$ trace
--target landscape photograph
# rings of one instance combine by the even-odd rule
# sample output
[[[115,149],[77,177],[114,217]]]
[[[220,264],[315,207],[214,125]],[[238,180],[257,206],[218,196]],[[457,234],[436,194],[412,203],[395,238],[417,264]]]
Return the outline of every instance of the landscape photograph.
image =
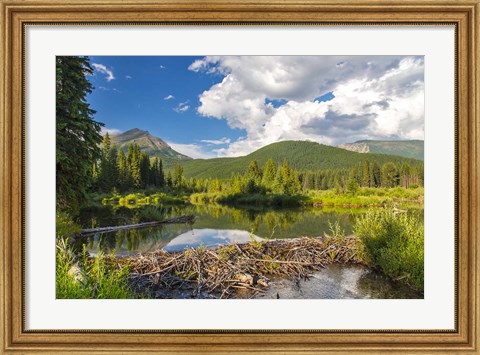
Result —
[[[56,56],[56,299],[424,299],[424,57],[411,55],[335,56]]]

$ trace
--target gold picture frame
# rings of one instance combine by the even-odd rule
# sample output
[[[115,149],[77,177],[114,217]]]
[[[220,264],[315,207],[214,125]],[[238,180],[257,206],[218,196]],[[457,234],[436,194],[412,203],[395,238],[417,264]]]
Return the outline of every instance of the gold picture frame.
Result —
[[[112,353],[237,352],[312,353],[323,352],[350,353],[354,352],[383,353],[387,350],[391,353],[480,353],[478,341],[480,335],[479,318],[480,292],[478,242],[479,135],[480,121],[480,77],[478,70],[480,63],[480,1],[411,0],[391,5],[384,0],[331,0],[289,0],[285,1],[267,0],[243,3],[231,0],[207,1],[167,0],[158,2],[107,0],[58,1],[54,0],[1,0],[2,43],[0,51],[2,73],[1,118],[0,133],[2,140],[0,147],[3,164],[1,176],[2,190],[2,237],[0,299],[1,353]],[[456,173],[456,326],[454,330],[411,331],[369,330],[362,331],[268,330],[201,330],[160,332],[153,330],[103,330],[99,331],[87,330],[74,331],[62,330],[30,331],[25,328],[25,155],[24,151],[25,141],[25,70],[25,26],[40,24],[150,25],[159,23],[181,25],[240,25],[244,24],[269,25],[318,24],[343,25],[454,25],[456,30]]]

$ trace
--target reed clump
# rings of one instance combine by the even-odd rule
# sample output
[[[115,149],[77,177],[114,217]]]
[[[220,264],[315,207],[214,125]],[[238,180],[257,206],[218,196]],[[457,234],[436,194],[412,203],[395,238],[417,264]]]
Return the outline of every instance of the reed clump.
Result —
[[[297,279],[308,278],[312,272],[334,262],[345,263],[362,263],[362,245],[355,236],[325,236],[318,238],[305,237],[287,240],[253,241],[249,243],[220,246],[214,249],[203,248],[189,249],[182,252],[170,253],[161,250],[121,259],[121,263],[128,263],[131,271],[130,277],[131,285],[138,293],[146,297],[161,298],[179,297],[177,293],[165,292],[165,290],[177,291],[182,290],[183,297],[202,298],[208,297],[221,298],[232,298],[241,288],[252,296],[268,287],[271,276],[279,276]]]
[[[385,274],[394,280],[404,283],[418,290],[423,291],[424,287],[424,225],[423,220],[417,215],[413,215],[405,212],[401,214],[390,209],[379,209],[377,210],[369,210],[364,215],[357,217],[355,227],[355,233],[360,239],[365,246],[366,258],[370,265],[380,270]]]
[[[136,298],[137,296],[130,288],[128,283],[129,277],[129,270],[128,265],[122,263],[122,267],[113,261],[114,256],[106,256],[101,253],[92,258],[88,255],[85,245],[81,253],[75,253],[72,246],[68,243],[68,240],[58,239],[56,245],[56,299],[119,299]]]

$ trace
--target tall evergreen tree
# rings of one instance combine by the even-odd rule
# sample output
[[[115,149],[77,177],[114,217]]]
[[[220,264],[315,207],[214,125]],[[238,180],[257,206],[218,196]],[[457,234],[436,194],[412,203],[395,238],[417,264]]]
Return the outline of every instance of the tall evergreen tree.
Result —
[[[356,170],[352,169],[349,174],[348,180],[346,182],[346,191],[353,196],[355,196],[358,190],[359,186],[356,175]]]
[[[85,77],[94,73],[87,57],[67,56],[56,56],[56,203],[58,208],[66,210],[75,210],[86,200],[86,192],[92,181],[92,168],[101,151],[98,145],[101,141],[100,131],[102,124],[93,119],[95,111],[91,109],[86,99],[87,95],[92,92],[93,86]]]
[[[265,187],[270,188],[272,185],[275,179],[276,173],[276,166],[273,160],[273,159],[270,158],[265,164],[263,171],[262,182],[262,183]]]
[[[372,187],[371,182],[372,180],[370,175],[371,173],[370,165],[368,161],[364,161],[362,167],[362,178],[361,185],[365,187]]]
[[[370,165],[371,173],[371,179],[372,179],[371,183],[371,187],[380,187],[381,185],[381,170],[379,165],[377,161],[373,161]]]
[[[131,157],[130,172],[132,179],[133,187],[138,188],[142,187],[142,178],[141,174],[140,165],[141,154],[139,146],[137,144],[133,144],[132,153]]]
[[[170,169],[167,174],[166,181],[166,186],[170,188],[173,187],[173,180],[172,175]]]
[[[118,180],[117,187],[119,187],[122,191],[126,189],[127,188],[129,184],[129,180],[127,164],[126,157],[123,149],[119,149],[118,152],[117,156],[116,165],[118,173]]]
[[[151,165],[149,171],[150,180],[150,184],[153,184],[154,186],[163,188],[165,185],[165,178],[163,170],[163,166],[162,159],[155,157],[151,163]]]
[[[259,183],[262,177],[262,173],[260,169],[256,160],[254,160],[250,162],[250,163],[247,170],[247,177],[252,179],[254,181],[258,181]]]
[[[144,187],[148,186],[151,183],[150,178],[150,160],[148,154],[149,153],[143,152],[140,155],[140,161],[139,165],[140,165],[141,186]]]
[[[108,191],[110,191],[114,186],[115,188],[118,184],[119,172],[117,168],[116,160],[117,158],[118,152],[117,148],[115,144],[112,144],[112,145],[109,152],[107,157],[109,169],[110,169],[109,186]]]
[[[163,168],[163,163],[162,159],[159,159],[158,162],[158,186],[160,187],[164,187],[165,185],[165,176]]]
[[[176,163],[174,168],[173,179],[173,183],[174,187],[178,188],[182,187],[183,177],[183,167],[178,163]]]
[[[397,169],[394,163],[390,162],[388,162],[383,165],[381,169],[381,174],[382,186],[387,187],[392,187],[397,186],[398,182],[398,174]]]
[[[101,190],[106,191],[110,191],[113,187],[117,185],[118,174],[117,167],[117,151],[116,146],[111,144],[111,140],[107,131],[103,139],[101,154],[99,164],[98,185]]]
[[[302,187],[301,184],[297,170],[291,169],[290,169],[287,193],[291,195],[297,194],[301,192]]]

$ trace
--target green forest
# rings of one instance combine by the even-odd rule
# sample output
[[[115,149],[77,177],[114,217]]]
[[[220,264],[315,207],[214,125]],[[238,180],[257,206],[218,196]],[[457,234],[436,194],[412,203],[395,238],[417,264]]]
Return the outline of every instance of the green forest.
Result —
[[[119,149],[112,143],[107,132],[103,139],[99,158],[93,163],[91,191],[107,194],[112,193],[111,201],[121,194],[127,194],[140,191],[160,192],[177,196],[189,196],[188,200],[195,203],[202,202],[216,202],[243,203],[247,202],[275,204],[307,202],[309,192],[319,190],[333,190],[338,195],[354,197],[362,192],[361,188],[396,188],[414,189],[423,185],[423,162],[396,157],[392,160],[381,164],[376,160],[363,160],[348,168],[316,170],[296,170],[285,158],[279,165],[270,157],[262,167],[256,160],[251,160],[245,170],[239,173],[232,173],[229,178],[216,178],[186,177],[184,163],[176,162],[172,170],[166,170],[161,158],[150,156],[134,143]],[[223,166],[218,162],[218,170]],[[247,198],[255,194],[255,199]],[[338,162],[336,155],[333,159]],[[380,156],[384,159],[389,156]]]

